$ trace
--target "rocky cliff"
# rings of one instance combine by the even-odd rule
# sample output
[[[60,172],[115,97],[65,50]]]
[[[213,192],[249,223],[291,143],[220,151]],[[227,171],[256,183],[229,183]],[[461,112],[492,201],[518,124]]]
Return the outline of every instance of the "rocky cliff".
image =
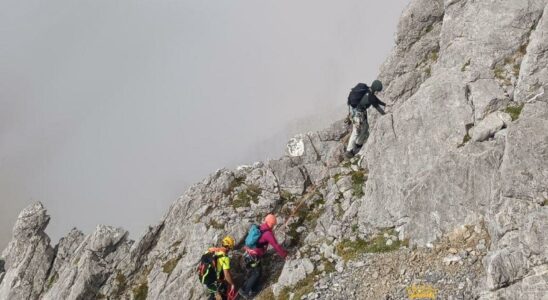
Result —
[[[298,135],[288,142],[286,155],[281,158],[231,170],[221,169],[193,186],[174,202],[163,219],[149,229],[136,241],[129,240],[126,230],[101,225],[88,236],[75,229],[53,246],[44,231],[49,221],[45,208],[38,202],[21,212],[13,231],[13,239],[3,252],[0,262],[0,299],[204,299],[204,290],[195,278],[194,267],[202,252],[228,233],[242,239],[251,223],[258,222],[268,212],[275,211],[286,226],[280,226],[276,233],[292,253],[286,262],[272,255],[265,262],[265,283],[263,291],[257,298],[304,299],[407,299],[417,286],[427,287],[441,299],[548,299],[548,96],[543,92],[548,83],[548,6],[545,0],[502,1],[498,0],[415,0],[410,3],[399,23],[394,50],[381,68],[380,77],[387,87],[380,97],[391,105],[386,116],[370,113],[371,135],[359,156],[344,162],[342,155],[349,128],[340,121],[321,131]],[[233,261],[236,278],[241,279],[237,264],[239,254],[236,250]]]

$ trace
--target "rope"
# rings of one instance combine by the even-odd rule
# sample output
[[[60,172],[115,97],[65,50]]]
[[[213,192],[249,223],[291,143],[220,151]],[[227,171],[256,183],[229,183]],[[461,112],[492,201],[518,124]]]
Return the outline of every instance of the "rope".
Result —
[[[280,229],[284,228],[283,233],[286,234],[285,230],[287,229],[287,225],[291,219],[292,218],[296,215],[298,211],[306,201],[312,197],[315,193],[317,189],[317,187],[315,186],[309,190],[306,195],[302,198],[301,199],[297,206],[296,206],[292,212],[288,217],[284,223],[279,229],[282,230]]]

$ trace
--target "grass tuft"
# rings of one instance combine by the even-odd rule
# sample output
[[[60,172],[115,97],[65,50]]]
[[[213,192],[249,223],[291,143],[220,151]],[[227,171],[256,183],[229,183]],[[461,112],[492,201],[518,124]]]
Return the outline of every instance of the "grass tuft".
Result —
[[[230,195],[235,189],[243,184],[244,184],[246,178],[245,176],[243,177],[235,177],[234,179],[230,184],[228,188],[225,192],[224,194],[226,195]]]
[[[115,298],[119,298],[127,288],[127,280],[125,276],[122,272],[118,270],[116,274],[115,279],[116,285],[113,292],[113,296],[115,296]]]
[[[347,239],[342,240],[336,247],[337,252],[340,257],[345,261],[353,259],[364,253],[382,253],[396,250],[403,246],[408,246],[408,240],[401,241],[399,240],[393,241],[391,245],[386,244],[387,240],[384,236],[384,233],[388,233],[390,235],[396,235],[395,229],[387,229],[382,232],[375,237],[368,241],[360,239],[357,239],[354,241]]]
[[[316,273],[314,272],[309,274],[306,278],[300,281],[293,287],[285,287],[281,292],[278,299],[290,299],[290,294],[293,293],[293,300],[300,300],[306,295],[310,293],[314,290],[315,277]]]
[[[466,70],[469,65],[470,66],[471,61],[469,58],[461,68],[461,72],[467,71]]]
[[[290,192],[286,190],[282,190],[280,193],[280,197],[282,201],[283,204],[287,203],[294,202],[296,197]]]
[[[431,52],[430,57],[431,61],[436,62],[438,60],[439,56],[439,51],[437,50],[435,50]]]
[[[276,300],[276,299],[272,290],[272,288],[268,287],[268,288],[260,292],[254,299],[259,300]]]
[[[148,281],[146,282],[144,282],[133,288],[132,293],[133,291],[134,300],[145,300],[147,299],[148,289]]]
[[[511,116],[512,120],[513,121],[517,120],[519,117],[524,106],[524,104],[517,104],[519,105],[512,106],[508,106],[505,110],[505,112],[509,114]]]
[[[500,66],[495,67],[494,72],[494,76],[498,79],[505,81],[506,80],[505,71],[503,67],[499,65]]]
[[[427,77],[430,77],[431,75],[431,67],[429,66],[425,69],[425,73]]]
[[[358,197],[362,197],[364,194],[363,190],[363,186],[365,181],[365,172],[360,170],[361,171],[356,171],[352,172],[351,176],[352,184],[353,196]]]
[[[215,229],[224,230],[225,228],[225,224],[221,223],[214,219],[211,219],[209,222],[209,226]]]
[[[173,270],[174,270],[178,263],[181,258],[181,256],[178,256],[169,260],[163,265],[162,269],[164,273],[171,274]]]
[[[255,185],[247,185],[245,189],[239,192],[233,200],[232,204],[233,208],[245,207],[249,207],[251,204],[251,202],[257,204],[259,195],[262,193],[262,189],[259,187]]]
[[[46,291],[50,289],[52,289],[51,288],[59,278],[59,275],[56,271],[48,280],[46,284]]]

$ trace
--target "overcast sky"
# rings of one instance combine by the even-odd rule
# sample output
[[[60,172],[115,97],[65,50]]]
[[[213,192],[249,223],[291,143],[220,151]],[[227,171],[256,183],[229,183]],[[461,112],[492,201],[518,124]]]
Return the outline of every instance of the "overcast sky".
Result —
[[[277,1],[271,0],[192,1],[94,0],[0,0],[0,249],[10,240],[12,226],[20,210],[35,200],[43,202],[53,218],[47,230],[54,243],[74,226],[89,234],[99,222],[130,229],[135,238],[150,224],[157,223],[168,207],[187,187],[217,169],[281,156],[285,141],[298,130],[313,129],[344,116],[344,106],[349,89],[359,81],[371,82],[393,45],[397,20],[408,0],[373,1],[353,0],[343,1],[321,0]]]

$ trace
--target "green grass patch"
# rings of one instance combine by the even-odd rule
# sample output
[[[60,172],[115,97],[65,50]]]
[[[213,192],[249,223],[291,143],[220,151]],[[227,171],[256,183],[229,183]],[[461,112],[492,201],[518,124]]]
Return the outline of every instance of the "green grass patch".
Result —
[[[115,286],[113,293],[114,298],[118,299],[123,293],[126,290],[127,286],[127,279],[123,273],[121,271],[117,270],[117,272],[115,278],[116,285]]]
[[[431,24],[429,25],[428,25],[425,31],[425,33],[428,33],[432,31],[433,29],[433,25]]]
[[[439,50],[433,50],[430,54],[430,59],[431,61],[436,62],[438,60],[439,56]]]
[[[504,81],[507,80],[505,75],[505,71],[503,67],[499,65],[497,66],[496,66],[494,70],[494,74],[495,78],[499,79]]]
[[[463,140],[461,144],[461,146],[465,144],[471,140],[471,137],[467,131],[463,138]]]
[[[431,67],[429,66],[425,69],[425,73],[427,77],[430,77],[431,75]]]
[[[339,183],[337,182],[342,178],[342,174],[338,173],[334,175],[333,178],[335,182],[335,183]]]
[[[50,276],[46,284],[46,288],[45,286],[46,291],[50,289],[52,289],[51,288],[59,278],[59,274],[56,272],[51,276]]]
[[[512,68],[512,72],[515,77],[518,77],[520,72],[520,69],[521,65],[517,63],[515,63]]]
[[[304,226],[307,228],[315,228],[318,220],[320,216],[324,213],[325,209],[324,204],[325,204],[325,200],[322,195],[322,194],[316,191],[313,195],[305,195],[302,197],[311,197],[296,210],[293,217],[294,222],[292,222],[288,225],[288,229],[286,234],[290,237],[291,241],[291,246],[298,246],[302,245],[302,238],[301,233],[297,232],[297,229],[302,226]],[[300,199],[295,201],[298,203],[304,200]]]
[[[228,189],[225,191],[225,195],[230,195],[235,189],[243,184],[244,184],[246,177],[244,176],[240,177],[235,177],[229,185]]]
[[[148,289],[148,281],[147,281],[140,284],[133,288],[132,293],[133,291],[134,300],[145,300],[147,299]]]
[[[391,245],[386,244],[387,240],[384,236],[384,233],[388,233],[390,235],[397,235],[393,229],[389,229],[380,233],[372,239],[368,240],[357,239],[354,241],[347,239],[342,240],[336,247],[337,252],[340,257],[345,261],[353,259],[364,253],[382,253],[396,250],[403,246],[408,246],[408,240],[401,241],[399,240],[393,241]]]
[[[470,131],[470,129],[472,129],[474,125],[473,123],[468,123],[470,124],[466,124],[465,127],[466,132],[461,143],[461,144],[458,145],[457,148],[463,147],[465,144],[471,140],[471,137],[469,133]]]
[[[273,291],[271,287],[269,287],[259,293],[254,299],[259,300],[276,300]]]
[[[358,197],[362,197],[364,194],[363,190],[363,186],[365,182],[365,172],[361,170],[360,171],[356,171],[352,172],[351,176],[353,196]]]
[[[523,58],[527,52],[527,48],[528,44],[525,44],[521,45],[518,49],[518,50],[517,54],[522,56]]]
[[[467,71],[466,70],[469,65],[470,66],[471,61],[469,58],[461,68],[461,72]]]
[[[541,206],[548,206],[548,199],[544,199],[544,200],[541,204]]]
[[[284,204],[287,203],[294,202],[296,198],[296,196],[290,192],[286,190],[282,190],[280,193],[280,197],[282,201]]]
[[[314,290],[315,277],[316,273],[314,272],[309,274],[306,278],[300,281],[293,287],[286,287],[280,292],[279,299],[289,299],[292,292],[294,295],[292,299],[295,300],[301,300],[303,296],[304,296],[310,293]]]
[[[163,265],[162,270],[164,273],[171,274],[173,270],[174,270],[178,263],[181,258],[181,256],[178,256],[169,260]]]
[[[224,224],[219,222],[214,219],[211,219],[209,222],[209,227],[220,230],[224,230],[225,229],[225,225]]]
[[[514,121],[518,119],[524,106],[524,104],[517,104],[519,105],[508,106],[505,110],[505,112],[509,114],[511,117],[512,121]]]
[[[252,204],[250,203],[252,202],[256,204],[258,203],[258,198],[259,196],[262,192],[261,188],[255,185],[247,185],[245,189],[237,193],[236,197],[233,199],[232,206],[235,208],[244,207],[248,207]]]
[[[324,271],[327,274],[332,273],[336,271],[335,265],[333,263],[326,259],[323,260]]]

